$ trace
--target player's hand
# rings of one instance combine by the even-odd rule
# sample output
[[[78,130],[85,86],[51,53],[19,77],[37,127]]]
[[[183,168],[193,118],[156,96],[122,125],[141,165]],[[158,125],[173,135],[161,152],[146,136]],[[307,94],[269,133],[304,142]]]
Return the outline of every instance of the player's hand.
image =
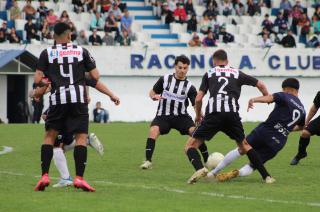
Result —
[[[155,94],[152,98],[153,101],[157,101],[163,99],[163,97],[161,95],[157,94]]]
[[[250,99],[248,103],[248,106],[247,111],[248,113],[250,109],[253,109],[254,105],[254,100],[252,99]]]
[[[112,96],[110,97],[111,101],[115,103],[115,105],[119,105],[120,103],[120,101],[119,97],[115,96]]]

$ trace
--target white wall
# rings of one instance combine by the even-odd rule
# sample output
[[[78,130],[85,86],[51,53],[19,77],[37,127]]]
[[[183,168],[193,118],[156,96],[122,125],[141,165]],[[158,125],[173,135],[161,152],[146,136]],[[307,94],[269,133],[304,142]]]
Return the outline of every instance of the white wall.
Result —
[[[0,117],[2,121],[7,122],[7,76],[5,75],[0,75]]]

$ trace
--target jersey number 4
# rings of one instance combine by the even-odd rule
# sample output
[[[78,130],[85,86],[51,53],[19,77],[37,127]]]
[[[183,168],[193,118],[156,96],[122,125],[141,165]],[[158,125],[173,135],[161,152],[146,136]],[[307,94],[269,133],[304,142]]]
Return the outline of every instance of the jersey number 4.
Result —
[[[69,68],[67,69],[69,69],[69,73],[65,73],[63,68],[63,64],[60,64],[60,72],[61,76],[68,78],[69,78],[71,86],[74,82],[73,77],[73,75],[72,64],[69,64]]]
[[[219,77],[218,79],[218,83],[219,82],[223,81],[223,83],[218,92],[219,93],[223,94],[227,94],[227,90],[226,92],[224,89],[228,84],[229,82],[227,78],[223,77]]]

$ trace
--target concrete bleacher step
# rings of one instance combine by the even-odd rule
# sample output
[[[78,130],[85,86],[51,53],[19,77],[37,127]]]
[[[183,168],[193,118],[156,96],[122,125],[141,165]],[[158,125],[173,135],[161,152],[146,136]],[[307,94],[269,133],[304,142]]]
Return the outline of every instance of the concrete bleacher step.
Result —
[[[152,42],[160,44],[161,43],[166,43],[170,44],[179,43],[178,39],[151,39]]]
[[[159,24],[161,25],[143,25],[142,27],[143,31],[144,31],[150,34],[168,34],[170,33],[170,29],[169,25],[163,24]]]
[[[143,0],[144,1],[138,0],[128,0],[130,1],[123,0],[122,2],[127,4],[127,6],[145,6],[145,1]]]
[[[169,44],[175,43],[179,43],[178,40],[178,34],[151,34],[151,36],[150,37],[153,42],[160,43],[171,43]]]
[[[130,10],[141,11],[152,11],[153,9],[153,7],[151,6],[127,6],[127,8],[130,12]]]
[[[153,15],[153,11],[145,10],[129,10],[129,14],[132,16],[137,16],[141,15],[146,16],[151,16]]]
[[[159,43],[160,47],[187,47],[188,46],[187,43],[160,43],[160,45]]]

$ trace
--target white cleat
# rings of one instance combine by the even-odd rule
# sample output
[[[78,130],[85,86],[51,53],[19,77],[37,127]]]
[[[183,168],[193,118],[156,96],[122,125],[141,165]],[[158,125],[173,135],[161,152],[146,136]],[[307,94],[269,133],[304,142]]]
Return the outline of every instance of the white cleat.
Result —
[[[276,180],[270,176],[267,176],[265,180],[265,183],[270,184],[274,183]]]
[[[142,169],[151,169],[152,167],[152,163],[150,161],[146,160],[147,161],[144,161],[142,165],[139,167]]]
[[[53,185],[54,188],[59,188],[71,186],[73,185],[73,182],[71,177],[67,178],[69,179],[65,179],[61,178],[58,183]]]
[[[93,148],[102,156],[104,153],[104,148],[102,144],[98,138],[94,133],[91,133],[89,136],[89,145]]]
[[[208,173],[208,169],[204,167],[204,168],[198,170],[191,176],[187,182],[189,183],[187,184],[193,184],[197,182],[200,178],[206,177]]]

